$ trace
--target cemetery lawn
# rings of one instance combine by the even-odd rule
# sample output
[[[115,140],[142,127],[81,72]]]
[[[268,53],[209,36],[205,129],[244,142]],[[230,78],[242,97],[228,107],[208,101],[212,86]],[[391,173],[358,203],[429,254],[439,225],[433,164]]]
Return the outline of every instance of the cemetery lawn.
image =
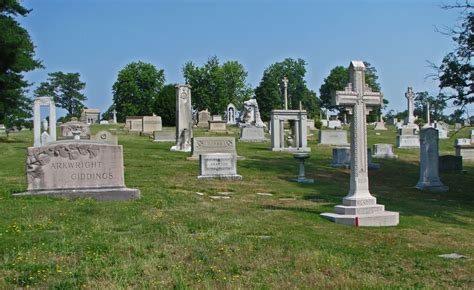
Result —
[[[32,132],[20,132],[0,141],[0,288],[92,288],[97,289],[138,288],[216,288],[221,289],[250,288],[441,288],[474,289],[474,162],[464,162],[465,173],[441,174],[441,181],[451,189],[446,193],[421,192],[412,187],[418,182],[418,150],[396,150],[399,159],[373,159],[382,166],[378,171],[370,171],[371,192],[386,209],[400,212],[400,223],[397,227],[375,228],[361,228],[339,225],[319,217],[320,213],[332,211],[349,189],[349,170],[330,167],[332,147],[317,145],[315,132],[309,143],[312,151],[306,166],[307,176],[315,179],[315,184],[303,185],[288,181],[297,175],[297,162],[290,154],[269,152],[270,143],[237,143],[238,154],[246,159],[238,161],[238,174],[243,175],[243,181],[197,181],[198,161],[186,161],[187,153],[169,152],[172,143],[156,143],[145,137],[129,134],[119,134],[119,142],[124,148],[125,178],[127,187],[141,189],[142,200],[122,202],[100,202],[88,199],[70,200],[35,197],[13,198],[12,193],[26,191],[26,147],[32,145]],[[441,140],[440,154],[454,154],[454,138],[467,138],[470,128],[465,128],[447,140]],[[377,135],[369,128],[368,143],[395,143],[395,129]],[[437,255],[457,253],[468,257],[461,259],[444,259]],[[210,199],[219,192],[233,192],[229,199]],[[207,136],[207,132],[196,130],[194,136]],[[92,131],[107,128],[97,125]],[[233,136],[238,137],[237,130],[233,129]],[[256,195],[267,192],[273,195]]]

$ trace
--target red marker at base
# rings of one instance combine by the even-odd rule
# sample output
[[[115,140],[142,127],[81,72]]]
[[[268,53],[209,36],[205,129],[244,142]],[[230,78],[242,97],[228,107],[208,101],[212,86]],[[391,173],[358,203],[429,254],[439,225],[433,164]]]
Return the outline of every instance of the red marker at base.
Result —
[[[358,228],[359,224],[359,220],[357,215],[355,218],[355,226],[357,226]]]

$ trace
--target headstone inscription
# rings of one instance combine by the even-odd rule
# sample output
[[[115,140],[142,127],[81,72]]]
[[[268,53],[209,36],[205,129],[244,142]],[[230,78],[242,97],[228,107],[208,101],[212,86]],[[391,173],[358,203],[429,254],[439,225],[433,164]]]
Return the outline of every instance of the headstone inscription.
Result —
[[[191,160],[199,160],[199,155],[209,153],[228,153],[232,154],[237,155],[235,141],[235,137],[194,137],[192,140],[192,152],[191,156],[186,159]],[[242,159],[238,155],[237,158]]]
[[[438,166],[439,158],[439,152],[438,148],[439,144],[439,138],[437,130],[433,128],[426,128],[421,130],[420,137],[420,177],[418,182],[415,187],[421,190],[426,190],[438,192],[446,192],[449,188],[443,185],[439,177],[439,164]]]
[[[381,106],[383,99],[383,94],[376,92],[372,92],[365,82],[365,67],[362,61],[352,61],[349,66],[350,78],[350,82],[344,91],[336,91],[332,100],[334,105],[345,106],[352,115],[351,126],[351,164],[350,187],[349,193],[343,200],[343,205],[336,206],[335,213],[323,213],[321,216],[337,223],[359,226],[393,226],[398,224],[399,220],[399,216],[398,212],[393,212],[385,211],[383,205],[376,204],[376,198],[371,195],[369,189],[367,147],[366,117],[371,107]]]
[[[216,178],[236,180],[241,180],[242,176],[237,174],[237,159],[236,155],[228,153],[208,153],[200,155],[200,174],[197,179],[203,179]]]
[[[176,145],[170,148],[171,151],[191,152],[192,125],[193,126],[192,114],[191,101],[191,85],[177,85],[176,88]]]
[[[350,144],[347,141],[347,131],[345,130],[319,130],[319,144],[328,145],[332,145],[345,146]]]
[[[27,181],[28,187],[27,192],[15,194],[15,196],[32,195],[43,195],[55,197],[77,198],[88,197],[100,200],[116,200],[135,199],[140,197],[140,190],[127,188],[124,183],[123,160],[122,145],[113,145],[87,140],[67,140],[54,142],[40,147],[29,147],[27,159]]]

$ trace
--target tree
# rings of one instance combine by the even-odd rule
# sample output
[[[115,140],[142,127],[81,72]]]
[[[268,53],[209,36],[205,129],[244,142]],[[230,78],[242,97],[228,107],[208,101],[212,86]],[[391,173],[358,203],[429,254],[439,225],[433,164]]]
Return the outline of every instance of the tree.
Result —
[[[87,100],[87,98],[82,92],[85,88],[85,83],[80,80],[80,73],[72,73],[54,72],[48,74],[49,77],[47,82],[41,82],[35,91],[35,96],[39,97],[44,96],[48,96],[53,97],[57,106],[66,110],[67,114],[66,119],[73,117],[79,117],[84,106],[83,101]]]
[[[154,109],[154,113],[155,113],[162,118],[162,124],[166,126],[175,126],[176,120],[176,84],[166,84],[162,89],[158,95],[155,102]]]
[[[426,105],[429,101],[430,107],[430,118],[433,122],[433,120],[444,121],[447,119],[443,112],[447,105],[445,99],[442,97],[437,96],[437,97],[430,96],[428,92],[424,91],[425,92],[417,92],[416,97],[414,103],[414,114],[424,123],[428,122],[426,118],[427,116]]]
[[[24,78],[22,73],[43,67],[39,60],[34,59],[35,48],[27,31],[21,27],[14,17],[19,16],[27,16],[31,11],[20,5],[17,0],[11,0],[7,1],[1,1],[0,6],[0,106],[0,123],[3,123],[8,128],[24,123],[27,119],[31,117],[31,100],[25,96],[27,89],[30,85]]]
[[[155,102],[164,84],[165,80],[164,70],[158,70],[151,64],[138,61],[140,62],[133,62],[125,66],[119,73],[116,81],[113,86],[113,95],[114,105],[117,112],[117,119],[120,123],[125,121],[126,116],[137,116],[152,115]]]
[[[299,109],[299,105],[300,101],[311,119],[319,114],[319,101],[314,91],[309,90],[304,79],[306,72],[306,62],[302,59],[295,60],[291,58],[287,58],[280,62],[275,63],[266,68],[263,74],[262,79],[255,91],[255,95],[258,103],[261,116],[263,120],[268,121],[270,118],[270,114],[273,109],[280,109],[284,108],[284,88],[282,80],[286,76],[288,80],[288,109]]]
[[[454,105],[463,107],[466,105],[474,102],[474,64],[470,61],[473,55],[474,39],[474,18],[473,5],[466,0],[464,4],[457,3],[454,5],[449,5],[442,7],[445,9],[462,9],[461,14],[462,23],[457,27],[443,33],[452,38],[456,45],[455,49],[444,57],[440,66],[432,64],[436,71],[435,79],[440,80],[439,87],[444,93],[439,96],[446,100],[453,100]]]
[[[332,106],[332,92],[339,90],[343,90],[349,82],[349,68],[341,66],[337,66],[331,70],[329,76],[325,78],[323,83],[320,88],[320,93],[321,107],[331,110],[337,109],[341,112],[345,110],[340,106]],[[365,73],[365,81],[368,86],[374,91],[380,91],[381,87],[377,80],[378,80],[377,71],[370,63],[363,61],[366,68]],[[368,121],[371,122],[377,121],[378,117],[380,114],[382,109],[386,107],[389,101],[384,98],[384,103],[382,108],[376,108],[372,110],[368,117]]]
[[[187,62],[183,67],[182,71],[186,82],[192,86],[192,101],[195,109],[200,110],[208,109],[213,114],[220,114],[224,113],[228,104],[232,102],[239,107],[242,102],[252,94],[252,90],[246,82],[248,73],[242,65],[236,61],[228,61],[221,65],[219,63],[219,59],[215,56],[208,58],[208,61],[201,68],[191,62]]]
[[[461,108],[460,109],[456,109],[451,115],[450,113],[449,119],[450,124],[459,123],[463,122],[464,119],[463,116],[465,113],[465,109]]]

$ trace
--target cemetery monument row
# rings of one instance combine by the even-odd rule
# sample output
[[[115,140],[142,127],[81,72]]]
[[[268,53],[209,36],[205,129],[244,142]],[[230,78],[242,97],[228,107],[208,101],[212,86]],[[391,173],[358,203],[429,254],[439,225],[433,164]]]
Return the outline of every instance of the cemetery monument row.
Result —
[[[362,61],[352,61],[349,66],[350,78],[350,82],[344,91],[336,91],[332,99],[333,105],[344,106],[353,115],[350,126],[351,134],[351,163],[350,186],[349,194],[343,200],[343,205],[337,205],[334,213],[323,213],[321,216],[337,223],[359,226],[393,226],[399,224],[399,216],[398,212],[393,212],[385,211],[384,206],[376,203],[376,198],[370,194],[368,174],[366,116],[372,107],[381,106],[383,102],[383,94],[376,92],[372,92],[365,82],[365,67]]]

